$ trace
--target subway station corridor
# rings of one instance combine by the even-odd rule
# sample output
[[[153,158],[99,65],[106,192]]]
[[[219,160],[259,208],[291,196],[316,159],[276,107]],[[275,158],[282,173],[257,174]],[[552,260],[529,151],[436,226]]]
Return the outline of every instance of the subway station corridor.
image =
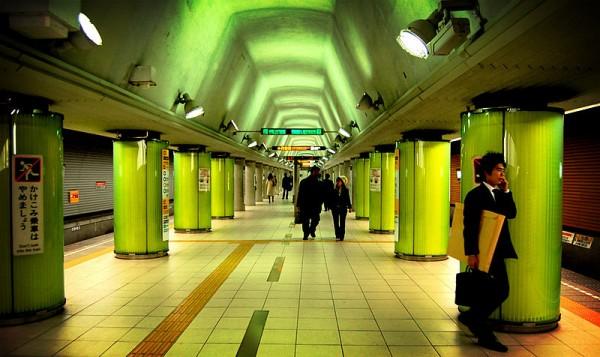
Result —
[[[0,328],[0,355],[55,356],[124,356],[136,351],[174,356],[235,356],[239,351],[258,346],[258,356],[490,356],[499,354],[478,347],[456,324],[457,308],[454,302],[454,279],[460,265],[453,259],[437,262],[412,262],[394,258],[393,235],[368,234],[368,221],[355,220],[353,213],[348,216],[346,242],[335,242],[330,212],[322,212],[316,239],[302,242],[301,226],[293,224],[293,204],[277,197],[274,204],[264,202],[237,213],[234,220],[213,220],[213,232],[201,234],[176,234],[171,230],[170,252],[167,258],[143,260],[120,260],[112,255],[112,235],[105,235],[83,245],[65,248],[65,282],[67,302],[64,313],[43,321],[19,326]],[[497,333],[500,340],[510,347],[509,356],[595,356],[600,349],[600,326],[565,308],[563,303],[561,322],[556,330],[539,334],[519,334]],[[259,330],[259,339],[243,338]]]

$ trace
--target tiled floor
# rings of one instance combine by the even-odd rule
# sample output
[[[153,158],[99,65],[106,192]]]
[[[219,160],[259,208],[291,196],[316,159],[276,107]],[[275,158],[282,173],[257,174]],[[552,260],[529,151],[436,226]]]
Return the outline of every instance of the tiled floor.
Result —
[[[174,234],[170,245],[171,251],[168,257],[144,261],[118,260],[108,253],[80,262],[65,270],[67,303],[65,313],[44,321],[15,327],[0,328],[0,355],[123,356],[130,352],[206,278],[238,245],[229,241],[256,241],[252,248],[168,352],[168,356],[235,356],[253,312],[258,309],[270,311],[257,355],[262,356],[487,356],[498,355],[473,345],[473,340],[465,336],[454,322],[457,314],[453,291],[454,277],[459,265],[453,259],[440,262],[409,262],[393,257],[393,235],[368,234],[368,221],[357,221],[348,216],[347,241],[335,243],[330,213],[323,213],[315,241],[301,242],[301,227],[291,225],[291,202],[273,204],[260,204],[236,215],[236,220],[213,221],[213,232],[202,234]],[[532,335],[498,334],[502,341],[510,346],[509,356],[600,356],[600,328],[563,308],[561,326],[553,332]],[[286,257],[279,282],[266,282],[276,257]]]

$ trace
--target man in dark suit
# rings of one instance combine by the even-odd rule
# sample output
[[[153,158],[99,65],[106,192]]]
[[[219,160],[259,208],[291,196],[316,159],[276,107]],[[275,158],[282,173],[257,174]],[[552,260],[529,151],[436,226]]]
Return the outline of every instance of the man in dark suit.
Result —
[[[311,169],[311,174],[300,182],[298,192],[298,196],[296,204],[302,222],[303,234],[303,241],[308,239],[309,234],[314,238],[316,235],[316,228],[320,220],[320,213],[324,198],[324,191],[322,182],[319,179],[320,168],[314,165]]]
[[[491,280],[491,286],[482,291],[481,297],[471,306],[469,311],[461,313],[458,320],[465,325],[478,337],[478,341],[481,346],[500,352],[506,352],[508,348],[499,342],[488,324],[488,316],[499,307],[509,294],[509,284],[504,259],[511,258],[517,259],[517,255],[511,241],[507,220],[516,217],[516,207],[505,176],[506,163],[502,154],[490,152],[481,158],[479,169],[477,169],[479,185],[468,193],[464,202],[464,229],[463,233],[465,254],[468,258],[468,266],[475,270],[479,267],[479,244],[478,240],[479,228],[482,210],[487,210],[506,216],[493,257],[489,272]]]

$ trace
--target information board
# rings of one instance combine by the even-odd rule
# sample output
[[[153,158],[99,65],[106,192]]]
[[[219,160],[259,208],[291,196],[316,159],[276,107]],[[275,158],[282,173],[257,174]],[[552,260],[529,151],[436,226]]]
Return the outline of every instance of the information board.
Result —
[[[324,133],[323,128],[261,128],[261,135],[323,135]]]
[[[375,192],[381,192],[381,168],[371,168],[370,171],[370,191]]]
[[[161,199],[162,215],[162,240],[165,241],[169,239],[169,149],[162,149],[161,156],[162,165],[161,166],[161,171],[162,195]]]
[[[24,255],[42,254],[44,251],[44,215],[43,208],[44,204],[43,187],[43,157],[40,155],[14,155],[12,163],[12,214],[13,232],[12,236],[13,244],[13,255],[17,256]]]
[[[198,178],[199,190],[201,192],[209,192],[210,188],[210,172],[209,168],[199,168],[199,174]]]

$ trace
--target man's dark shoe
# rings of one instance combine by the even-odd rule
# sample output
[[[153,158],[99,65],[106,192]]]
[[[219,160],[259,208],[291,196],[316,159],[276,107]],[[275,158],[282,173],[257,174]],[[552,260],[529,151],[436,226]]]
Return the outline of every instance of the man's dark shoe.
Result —
[[[311,232],[310,234],[312,238],[315,238],[316,236],[315,232]]]
[[[458,315],[458,324],[461,329],[466,335],[470,337],[476,337],[474,325],[470,318],[469,314],[464,312]]]
[[[303,239],[304,240],[308,240],[308,236],[304,236]]]
[[[478,344],[483,347],[494,351],[501,352],[507,352],[508,350],[507,346],[504,345],[497,340],[495,336],[491,335],[493,336],[480,337],[478,340]]]

